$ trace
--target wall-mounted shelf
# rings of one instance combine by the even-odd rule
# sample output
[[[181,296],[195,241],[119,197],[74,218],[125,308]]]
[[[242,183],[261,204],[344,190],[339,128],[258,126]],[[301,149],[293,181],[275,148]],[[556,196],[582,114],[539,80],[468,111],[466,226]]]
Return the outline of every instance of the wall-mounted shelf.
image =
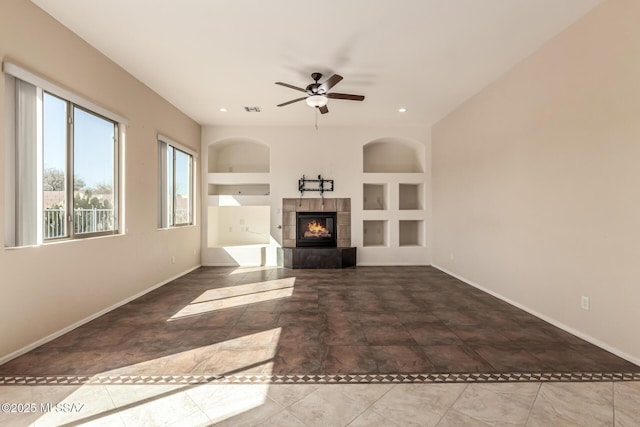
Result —
[[[208,190],[207,195],[228,195],[259,196],[270,195],[270,184],[208,184],[207,188]]]

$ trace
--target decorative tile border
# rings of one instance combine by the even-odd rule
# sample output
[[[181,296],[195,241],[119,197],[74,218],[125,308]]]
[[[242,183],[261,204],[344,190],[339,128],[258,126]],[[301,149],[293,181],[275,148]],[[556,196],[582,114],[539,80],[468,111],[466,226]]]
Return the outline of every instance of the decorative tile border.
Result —
[[[21,385],[33,386],[44,385],[163,385],[175,384],[182,385],[212,384],[370,384],[399,383],[422,384],[449,383],[489,383],[512,382],[601,382],[624,381],[640,381],[640,373],[563,372],[553,373],[459,373],[419,374],[301,374],[279,375],[140,375],[88,376],[0,376],[0,386]]]

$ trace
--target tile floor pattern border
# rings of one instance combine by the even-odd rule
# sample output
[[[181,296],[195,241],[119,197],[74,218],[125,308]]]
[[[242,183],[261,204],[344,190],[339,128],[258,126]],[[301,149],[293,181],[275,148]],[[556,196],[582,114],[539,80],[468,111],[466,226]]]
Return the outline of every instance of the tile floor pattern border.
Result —
[[[141,385],[186,384],[206,384],[210,383],[231,384],[395,384],[480,383],[535,382],[601,382],[640,381],[640,373],[565,372],[531,373],[462,373],[420,374],[316,374],[286,375],[126,375],[104,376],[8,376],[0,377],[0,386],[21,385]]]

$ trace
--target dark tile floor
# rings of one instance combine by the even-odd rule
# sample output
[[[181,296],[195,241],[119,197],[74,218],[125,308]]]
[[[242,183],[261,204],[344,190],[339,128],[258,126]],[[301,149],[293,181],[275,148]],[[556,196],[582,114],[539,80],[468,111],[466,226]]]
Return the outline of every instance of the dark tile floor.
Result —
[[[201,268],[26,354],[0,366],[0,375],[120,375],[285,374],[393,373],[518,372],[640,372],[640,368],[431,267],[359,267],[345,270],[318,270]]]

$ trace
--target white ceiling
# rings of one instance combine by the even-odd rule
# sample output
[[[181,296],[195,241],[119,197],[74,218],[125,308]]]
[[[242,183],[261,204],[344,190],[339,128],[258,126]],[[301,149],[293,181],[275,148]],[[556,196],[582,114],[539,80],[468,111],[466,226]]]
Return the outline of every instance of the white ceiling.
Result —
[[[365,102],[331,100],[328,105],[330,113],[319,117],[321,125],[428,125],[434,123],[582,16],[602,0],[326,0],[319,2],[294,0],[31,0],[37,5],[202,125],[308,125],[314,122],[314,110],[302,102],[278,108],[277,104],[305,95],[273,83],[279,81],[303,87],[312,82],[310,72],[319,71],[328,76],[334,72],[345,78],[333,91],[366,95]],[[246,113],[243,106],[260,106],[262,113]],[[407,107],[408,113],[398,113],[398,107]],[[219,112],[225,106],[229,112]]]

